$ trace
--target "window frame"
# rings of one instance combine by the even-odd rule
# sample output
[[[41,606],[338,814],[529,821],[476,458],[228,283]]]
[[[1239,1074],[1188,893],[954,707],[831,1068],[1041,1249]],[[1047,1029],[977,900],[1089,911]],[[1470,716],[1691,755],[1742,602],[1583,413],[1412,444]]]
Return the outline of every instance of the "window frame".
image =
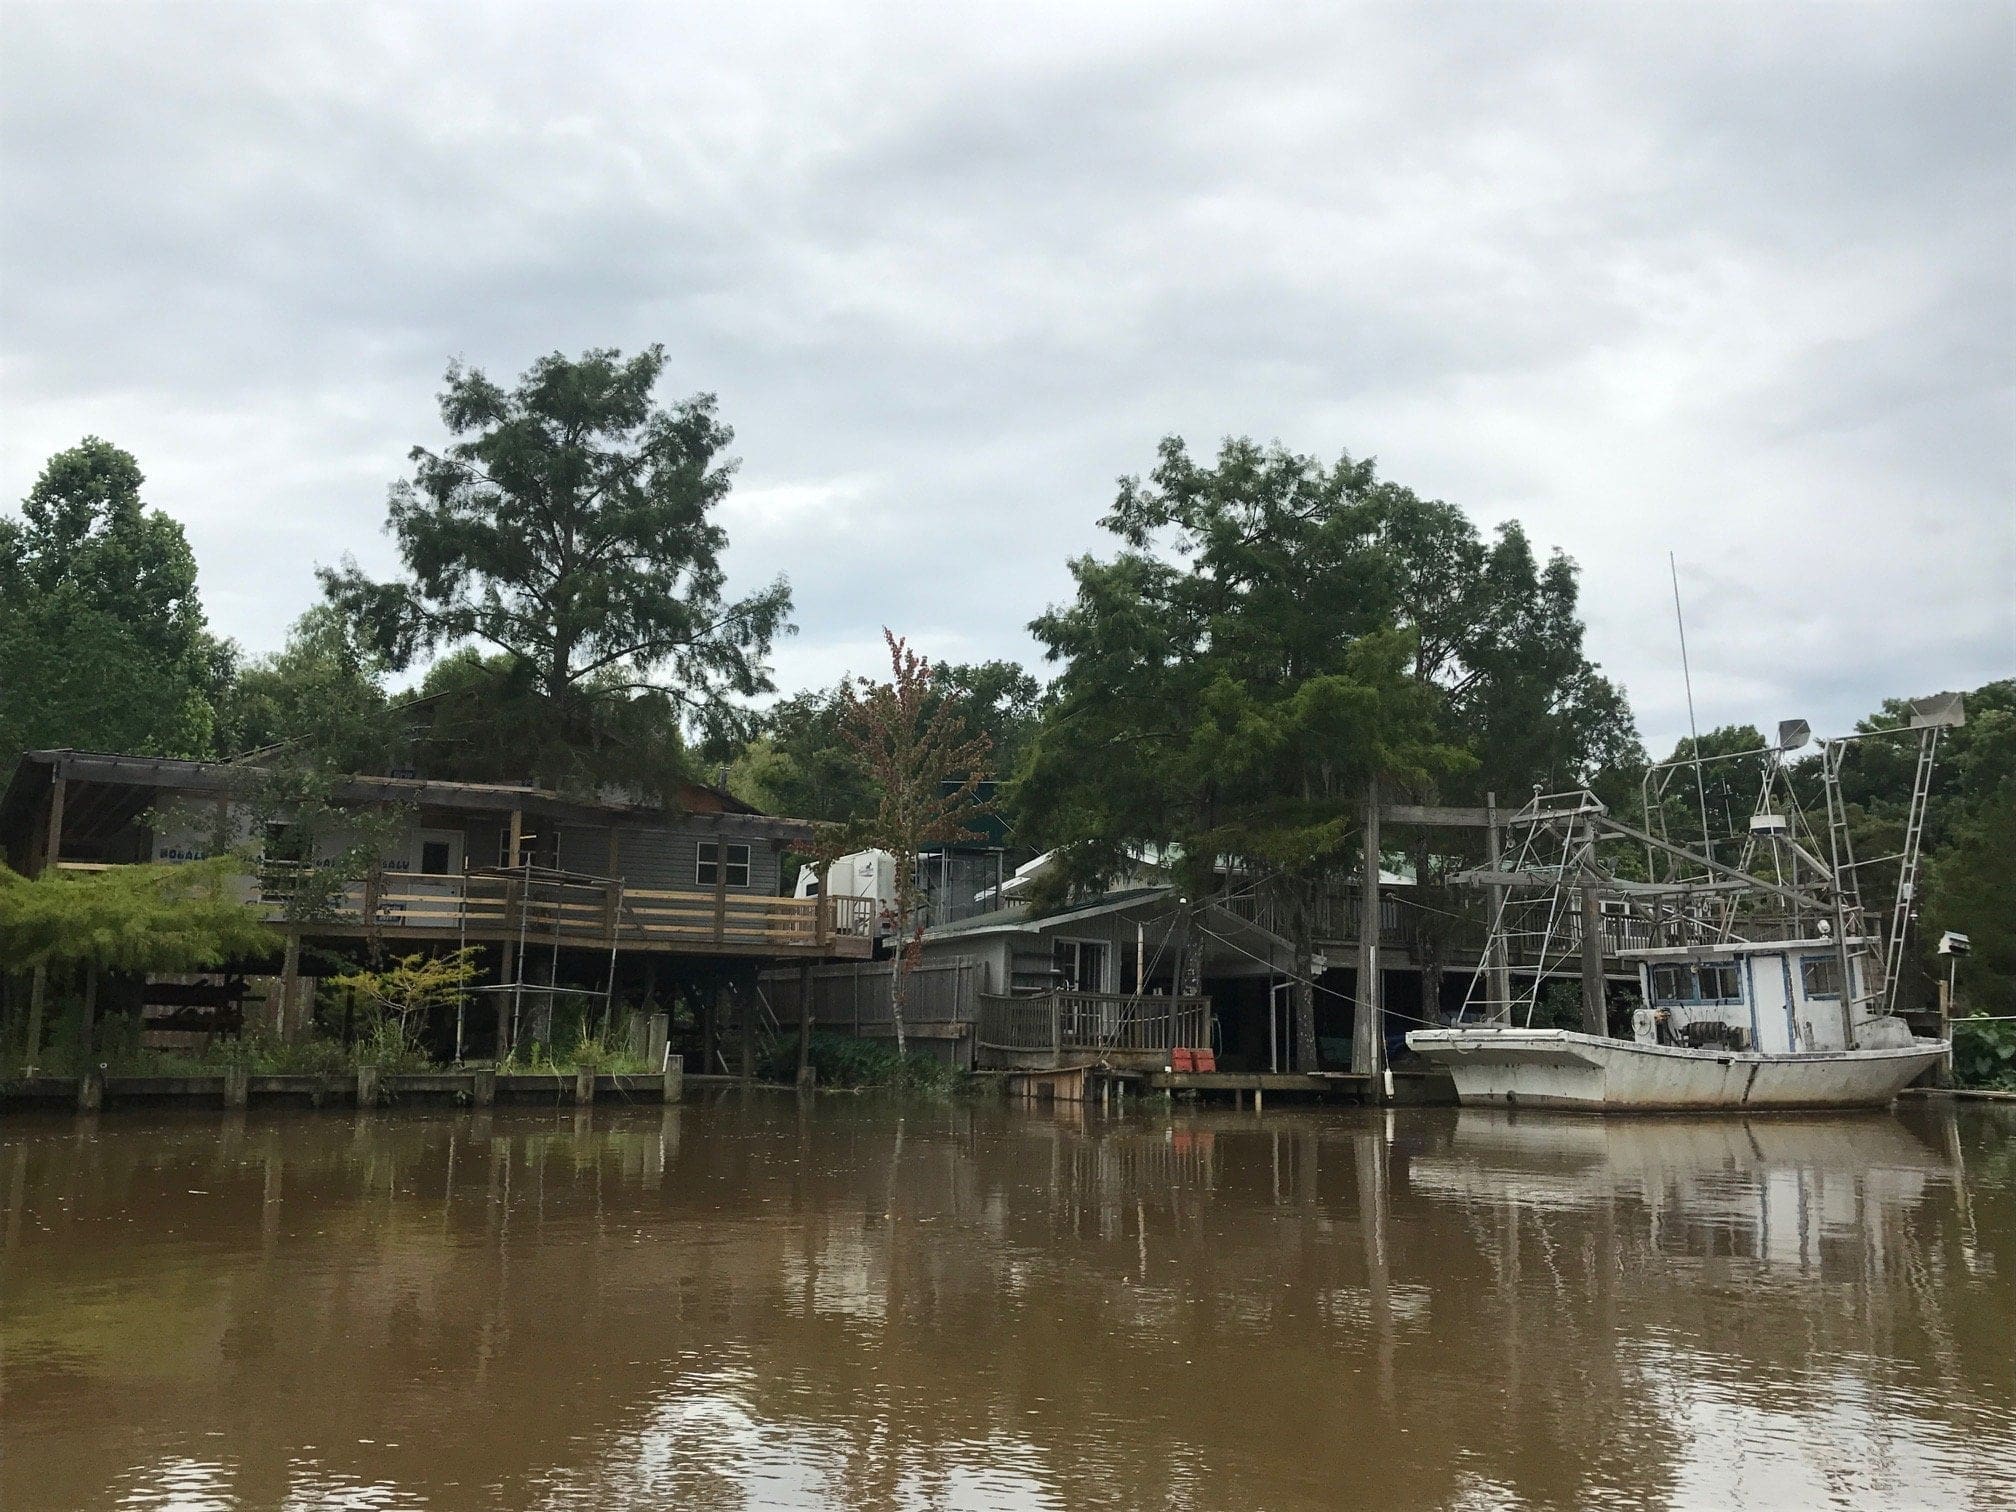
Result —
[[[1086,947],[1093,947],[1098,953],[1097,981],[1091,985],[1059,982],[1063,990],[1108,995],[1107,979],[1114,958],[1110,941],[1096,937],[1052,936],[1051,960],[1061,979],[1063,973],[1062,964],[1058,959],[1059,947],[1071,946],[1074,975],[1083,973]]]
[[[748,843],[717,840],[696,841],[695,868],[695,885],[710,888],[723,885],[729,888],[747,888],[752,885],[753,869],[753,847]],[[740,881],[735,877],[739,869]]]
[[[1695,962],[1694,978],[1696,986],[1696,1002],[1718,1005],[1742,1004],[1743,1000],[1743,975],[1739,961],[1733,960]],[[1711,972],[1728,974],[1728,983],[1734,989],[1730,994],[1707,995],[1703,983],[1704,973]]]
[[[1720,960],[1652,963],[1650,975],[1650,999],[1653,1006],[1718,1006],[1739,1005],[1744,1002],[1743,973],[1739,960]],[[1728,973],[1726,985],[1733,986],[1733,995],[1707,995],[1703,985],[1703,973],[1714,973],[1720,987],[1723,973]],[[1677,977],[1678,991],[1661,991],[1660,980],[1662,972]]]
[[[1812,954],[1799,956],[1799,976],[1801,997],[1807,1002],[1830,1001],[1839,1002],[1842,996],[1839,958],[1830,954]],[[1824,968],[1831,976],[1834,982],[1831,990],[1813,988],[1809,974],[1814,967]]]

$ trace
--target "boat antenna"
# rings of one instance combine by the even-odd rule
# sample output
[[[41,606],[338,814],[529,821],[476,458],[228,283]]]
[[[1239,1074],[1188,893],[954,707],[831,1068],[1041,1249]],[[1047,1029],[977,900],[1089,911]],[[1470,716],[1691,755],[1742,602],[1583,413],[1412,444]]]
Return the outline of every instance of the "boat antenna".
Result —
[[[1671,575],[1677,628],[1681,655],[1693,761],[1702,824],[1704,851],[1712,860],[1715,849],[1710,834],[1705,784],[1691,681],[1691,675],[1677,572],[1677,562],[1673,552],[1669,550],[1669,571]]]

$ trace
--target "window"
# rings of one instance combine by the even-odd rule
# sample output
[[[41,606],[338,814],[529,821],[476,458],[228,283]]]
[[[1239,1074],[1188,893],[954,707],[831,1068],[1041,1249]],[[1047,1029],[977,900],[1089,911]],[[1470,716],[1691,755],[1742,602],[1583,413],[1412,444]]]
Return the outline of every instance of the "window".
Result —
[[[1676,965],[1655,965],[1651,972],[1651,993],[1655,1006],[1691,1001],[1692,987],[1690,967]]]
[[[1733,962],[1706,962],[1695,965],[1678,964],[1653,966],[1651,973],[1651,994],[1654,1005],[1697,1003],[1737,1003],[1742,1001],[1740,966]]]
[[[713,888],[721,882],[725,872],[725,885],[729,887],[746,887],[750,885],[751,849],[747,844],[725,844],[714,841],[702,841],[697,845],[696,884]]]
[[[1105,992],[1106,986],[1107,943],[1102,941],[1058,939],[1053,942],[1053,959],[1060,986],[1067,990],[1086,992]]]
[[[1803,956],[1800,962],[1801,984],[1804,997],[1809,1000],[1818,999],[1839,998],[1841,994],[1839,964],[1837,956]]]
[[[1740,973],[1737,962],[1704,962],[1697,968],[1699,1001],[1719,1003],[1736,1003],[1742,1000]]]
[[[436,876],[445,875],[449,873],[451,847],[447,840],[424,840],[421,847],[420,870],[422,874]]]

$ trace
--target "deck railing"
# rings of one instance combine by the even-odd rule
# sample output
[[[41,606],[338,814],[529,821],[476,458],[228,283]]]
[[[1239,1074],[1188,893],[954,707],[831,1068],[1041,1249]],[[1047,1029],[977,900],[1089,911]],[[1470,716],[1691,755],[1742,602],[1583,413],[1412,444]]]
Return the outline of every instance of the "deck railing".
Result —
[[[336,886],[319,898],[301,895],[315,873],[304,867],[268,860],[242,882],[245,901],[262,904],[275,923],[291,918],[309,927],[486,941],[524,941],[575,946],[640,948],[721,945],[739,949],[828,950],[835,954],[868,954],[875,916],[875,900],[839,895],[804,900],[738,892],[640,888],[600,878],[536,867],[485,869],[446,874],[382,871]],[[91,864],[59,863],[66,870],[103,870]]]
[[[1027,995],[980,994],[976,1042],[981,1051],[1011,1057],[1062,1056],[1067,1052],[1162,1051],[1181,1046],[1209,1045],[1209,998],[1172,998],[1165,996],[1123,996],[1059,990]]]

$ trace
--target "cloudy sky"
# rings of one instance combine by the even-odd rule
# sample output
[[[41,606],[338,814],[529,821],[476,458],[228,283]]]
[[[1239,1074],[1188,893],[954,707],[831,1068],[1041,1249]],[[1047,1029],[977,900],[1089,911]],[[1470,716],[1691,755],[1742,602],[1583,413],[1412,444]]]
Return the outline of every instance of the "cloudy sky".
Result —
[[[195,545],[213,623],[254,651],[274,648],[313,593],[312,569],[347,552],[384,571],[383,497],[413,444],[440,441],[433,398],[451,356],[511,377],[544,351],[667,345],[668,395],[715,390],[744,464],[728,517],[738,582],[790,575],[801,632],[776,657],[787,688],[869,666],[884,622],[943,657],[1034,656],[1025,622],[1068,591],[1067,558],[1097,548],[1116,476],[1148,467],[1157,437],[1255,434],[1307,452],[1373,454],[1389,476],[1566,549],[1583,565],[1592,654],[1624,682],[1655,745],[1685,727],[1665,554],[1679,556],[1702,721],[1847,723],[1886,694],[1969,686],[2016,669],[2016,5],[1384,5],[658,6],[50,5],[11,0],[0,21],[0,499],[18,501],[50,452],[94,432],[132,449]]]

